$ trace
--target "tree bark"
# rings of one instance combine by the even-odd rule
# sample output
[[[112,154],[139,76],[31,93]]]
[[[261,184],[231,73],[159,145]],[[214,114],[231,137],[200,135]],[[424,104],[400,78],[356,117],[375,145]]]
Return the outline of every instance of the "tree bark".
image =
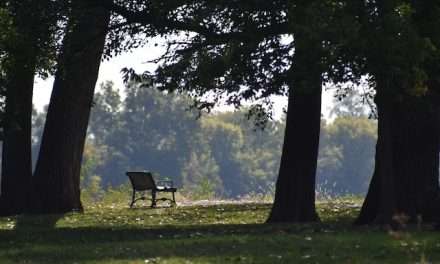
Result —
[[[276,187],[274,204],[267,222],[308,222],[319,221],[315,206],[315,185],[319,143],[321,112],[322,75],[320,63],[320,42],[306,41],[297,35],[295,39],[295,50],[292,80],[292,85],[289,90],[288,108],[284,141],[280,166]]]
[[[423,97],[406,97],[398,101],[387,100],[378,104],[379,114],[379,125],[376,158],[376,167],[369,190],[360,214],[355,223],[360,224],[400,224],[404,221],[421,221],[429,222],[438,220],[440,215],[439,156],[439,113],[438,102],[433,101],[433,96],[427,95]]]
[[[0,215],[12,215],[22,213],[26,203],[26,196],[28,191],[32,173],[31,152],[31,129],[32,107],[32,96],[35,70],[33,58],[24,58],[23,62],[16,61],[11,69],[16,71],[8,73],[8,84],[6,94],[6,103],[3,128],[4,132],[2,156],[2,172],[1,185],[0,208]]]
[[[80,168],[92,102],[110,16],[109,12],[105,9],[93,6],[85,0],[75,2],[60,57],[48,111],[40,152],[33,179],[33,187],[29,209],[31,213],[63,213],[71,211],[82,211],[82,206],[80,198]]]
[[[5,69],[6,75],[6,95],[5,110],[3,122],[3,135],[1,190],[0,203],[0,215],[4,216],[9,215],[13,215],[22,213],[26,204],[26,197],[29,187],[32,173],[31,152],[31,132],[32,102],[34,78],[36,68],[37,52],[37,37],[35,32],[32,32],[32,24],[35,23],[36,17],[34,13],[31,14],[18,3],[17,12],[13,20],[17,38],[13,46],[11,45],[7,51],[6,65]]]
[[[394,129],[393,128],[395,121],[395,116],[393,112],[393,105],[385,99],[387,97],[378,95],[376,98],[376,103],[379,117],[378,124],[378,140],[376,148],[376,158],[375,174],[377,182],[375,186],[379,189],[372,192],[382,198],[378,203],[375,203],[376,211],[374,221],[379,222],[387,222],[395,213],[395,183],[394,170],[393,133]]]

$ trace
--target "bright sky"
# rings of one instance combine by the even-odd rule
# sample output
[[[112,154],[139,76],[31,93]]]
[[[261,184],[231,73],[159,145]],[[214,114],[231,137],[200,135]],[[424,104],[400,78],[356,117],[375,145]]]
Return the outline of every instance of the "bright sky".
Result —
[[[154,46],[154,41],[150,45],[134,50],[130,53],[123,54],[108,61],[104,61],[101,66],[97,83],[97,88],[98,90],[101,83],[109,80],[114,82],[116,86],[122,88],[123,86],[122,76],[120,72],[123,67],[133,68],[138,72],[142,72],[146,70],[153,71],[157,67],[153,64],[146,63],[146,62],[159,56],[163,52],[163,48],[160,46]],[[53,78],[49,78],[48,80],[37,79],[35,83],[34,99],[33,101],[36,108],[41,111],[49,102],[53,82]],[[283,108],[287,105],[287,98],[282,97],[278,97],[274,98],[275,106],[275,118],[281,117]],[[323,105],[322,110],[325,117],[327,118],[332,102],[332,96],[330,92],[326,91],[323,94]],[[224,107],[219,109],[229,109],[231,108]]]

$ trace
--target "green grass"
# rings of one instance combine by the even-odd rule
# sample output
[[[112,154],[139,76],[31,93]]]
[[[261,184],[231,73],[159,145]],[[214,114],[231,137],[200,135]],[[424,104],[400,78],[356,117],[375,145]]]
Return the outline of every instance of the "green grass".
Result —
[[[318,209],[324,222],[317,224],[294,224],[272,225],[264,224],[270,208],[270,204],[238,204],[151,209],[147,207],[129,210],[125,204],[117,204],[88,206],[84,214],[69,214],[61,216],[22,216],[11,218],[0,218],[0,263],[440,263],[440,233],[430,231],[429,227],[410,227],[401,232],[391,233],[379,228],[356,228],[351,226],[351,222],[359,210],[359,201],[347,200],[319,203]]]

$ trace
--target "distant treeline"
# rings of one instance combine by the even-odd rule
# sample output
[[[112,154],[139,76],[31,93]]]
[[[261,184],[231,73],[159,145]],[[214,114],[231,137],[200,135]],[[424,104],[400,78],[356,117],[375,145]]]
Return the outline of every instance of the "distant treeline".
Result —
[[[82,187],[100,184],[103,188],[127,183],[126,170],[148,170],[158,173],[162,177],[171,179],[186,192],[198,197],[213,196],[232,198],[255,194],[272,195],[278,170],[284,133],[284,120],[269,121],[263,130],[255,126],[252,118],[247,118],[247,110],[232,112],[218,112],[199,116],[198,111],[190,110],[191,100],[180,95],[165,94],[155,89],[147,88],[135,84],[126,86],[123,99],[120,92],[110,81],[103,84],[100,90],[95,96],[82,167]],[[331,122],[322,122],[321,138],[317,177],[318,193],[326,195],[365,194],[371,177],[374,161],[374,148],[376,140],[376,122],[356,113],[339,115]],[[34,120],[34,155],[37,151],[44,117],[44,113],[36,113]],[[341,106],[336,104],[335,108],[346,109],[347,105]]]

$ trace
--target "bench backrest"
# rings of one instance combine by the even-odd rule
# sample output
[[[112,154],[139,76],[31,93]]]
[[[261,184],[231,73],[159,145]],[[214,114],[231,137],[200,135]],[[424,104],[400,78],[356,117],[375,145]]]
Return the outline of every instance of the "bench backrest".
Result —
[[[140,191],[151,190],[156,189],[156,185],[151,172],[126,172],[126,174],[129,178],[132,185],[133,189]]]

